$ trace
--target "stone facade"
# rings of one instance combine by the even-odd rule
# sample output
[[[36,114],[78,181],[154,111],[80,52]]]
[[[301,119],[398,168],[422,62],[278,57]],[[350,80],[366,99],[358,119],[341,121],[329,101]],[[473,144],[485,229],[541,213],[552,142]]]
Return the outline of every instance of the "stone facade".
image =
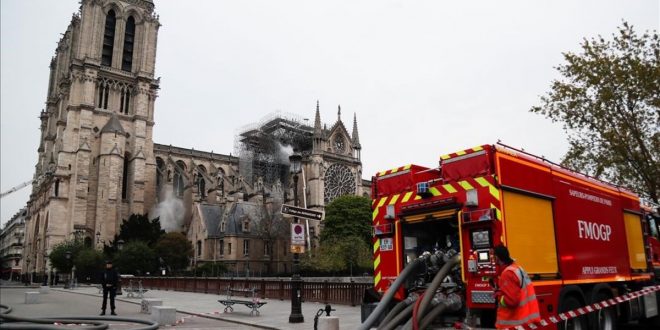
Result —
[[[0,259],[2,263],[0,268],[2,272],[2,279],[12,279],[17,280],[21,273],[23,261],[23,246],[25,234],[25,219],[27,216],[27,209],[23,208],[8,221],[0,233]]]
[[[31,196],[28,205],[26,248],[27,256],[33,259],[29,271],[49,272],[44,256],[59,242],[75,237],[91,242],[95,239],[95,233],[100,233],[100,239],[107,241],[115,235],[122,219],[133,213],[146,213],[155,204],[155,162],[152,138],[154,104],[157,94],[159,82],[154,76],[157,33],[160,25],[152,1],[138,0],[82,0],[79,13],[73,15],[70,25],[59,42],[50,66],[50,76],[45,110],[41,114],[41,137]]]
[[[270,181],[243,166],[239,157],[157,144],[153,143],[154,104],[158,94],[159,80],[154,77],[157,37],[160,24],[151,0],[82,0],[79,13],[73,15],[70,25],[59,42],[51,64],[46,109],[41,112],[41,136],[32,190],[26,213],[25,255],[32,261],[23,265],[23,272],[44,274],[51,271],[47,258],[54,245],[68,239],[79,239],[93,247],[112,240],[119,230],[121,222],[132,214],[149,214],[151,218],[159,217],[165,230],[185,232],[196,248],[193,263],[222,260],[239,272],[251,270],[282,272],[288,271],[287,225],[278,235],[270,236],[264,228],[290,221],[278,215],[281,203],[292,203],[293,188],[287,175]],[[361,149],[355,116],[350,135],[341,118],[341,109],[332,127],[322,126],[318,102],[313,127],[275,117],[257,130],[275,129],[297,134],[304,139],[302,178],[299,183],[301,205],[321,211],[331,199],[344,194],[370,195],[370,182],[362,180]],[[309,221],[312,248],[317,244],[320,222]],[[246,230],[242,227],[245,221],[250,222],[253,230]],[[239,140],[253,137],[246,132]]]
[[[194,248],[193,265],[208,262],[221,262],[233,274],[285,273],[291,270],[291,259],[288,242],[291,219],[282,217],[279,211],[283,203],[293,205],[294,187],[286,164],[269,164],[279,168],[269,171],[262,166],[250,164],[243,158],[155,144],[155,150],[158,178],[156,187],[161,203],[157,208],[178,204],[181,209],[176,212],[153,212],[151,216],[159,216],[164,227],[168,227],[175,222],[173,229],[185,231]],[[302,148],[302,170],[299,176],[299,205],[322,211],[326,204],[336,197],[346,194],[370,196],[370,182],[361,179],[360,143],[355,116],[351,135],[344,126],[339,109],[337,120],[330,129],[321,126],[320,110],[317,103],[314,127],[302,125],[298,122],[281,115],[266,116],[258,126],[252,126],[237,136],[237,140],[250,144],[255,141],[265,144],[275,142],[283,145],[291,141],[291,135],[296,136],[294,144]],[[310,248],[317,247],[322,223],[318,221],[307,220]],[[288,153],[277,159],[261,156],[275,162],[288,162]],[[171,214],[181,214],[181,220],[170,219]],[[167,199],[180,199],[182,203],[170,203]],[[264,149],[263,145],[254,148]]]

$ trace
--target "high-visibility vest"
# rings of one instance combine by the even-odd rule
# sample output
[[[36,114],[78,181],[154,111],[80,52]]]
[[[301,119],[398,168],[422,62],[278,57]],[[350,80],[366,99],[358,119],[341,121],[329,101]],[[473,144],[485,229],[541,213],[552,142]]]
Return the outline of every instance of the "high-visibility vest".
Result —
[[[520,267],[512,263],[502,273],[510,271],[517,275],[520,285],[520,301],[517,306],[506,306],[502,296],[498,302],[496,328],[500,329],[505,328],[514,327],[536,321],[540,321],[540,314],[534,288],[531,280],[525,271]]]

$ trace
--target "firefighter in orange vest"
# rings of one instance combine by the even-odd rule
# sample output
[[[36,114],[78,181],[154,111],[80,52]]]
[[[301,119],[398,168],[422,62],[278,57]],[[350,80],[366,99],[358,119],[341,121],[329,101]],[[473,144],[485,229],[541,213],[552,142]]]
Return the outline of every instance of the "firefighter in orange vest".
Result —
[[[498,275],[495,287],[495,296],[498,308],[497,313],[496,328],[500,329],[514,327],[532,322],[536,322],[540,321],[540,313],[533,285],[527,273],[519,266],[514,261],[510,256],[508,249],[504,245],[499,245],[494,248],[495,259],[498,266]]]

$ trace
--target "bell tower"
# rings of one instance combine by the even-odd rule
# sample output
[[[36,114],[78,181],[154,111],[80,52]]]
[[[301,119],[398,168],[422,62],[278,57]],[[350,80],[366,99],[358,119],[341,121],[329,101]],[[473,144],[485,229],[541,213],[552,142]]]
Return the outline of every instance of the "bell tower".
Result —
[[[38,252],[36,241],[30,252],[37,257],[48,252],[56,244],[66,239],[79,238],[97,247],[112,240],[122,221],[134,213],[147,214],[156,201],[155,188],[156,169],[152,135],[154,123],[154,106],[160,81],[155,76],[155,63],[157,36],[160,25],[152,0],[82,0],[79,12],[73,15],[70,24],[59,42],[50,64],[50,75],[45,109],[41,114],[41,137],[32,193],[29,203],[31,218],[49,219],[34,222],[30,225],[43,227],[37,231],[44,234]]]

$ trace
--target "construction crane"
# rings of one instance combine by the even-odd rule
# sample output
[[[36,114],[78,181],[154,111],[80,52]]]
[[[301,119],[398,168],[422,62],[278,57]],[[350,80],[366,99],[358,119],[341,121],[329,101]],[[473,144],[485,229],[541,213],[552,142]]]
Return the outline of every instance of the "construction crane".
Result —
[[[31,184],[34,180],[30,180],[25,182],[24,182],[0,194],[0,198],[4,198],[4,197],[17,191]]]

